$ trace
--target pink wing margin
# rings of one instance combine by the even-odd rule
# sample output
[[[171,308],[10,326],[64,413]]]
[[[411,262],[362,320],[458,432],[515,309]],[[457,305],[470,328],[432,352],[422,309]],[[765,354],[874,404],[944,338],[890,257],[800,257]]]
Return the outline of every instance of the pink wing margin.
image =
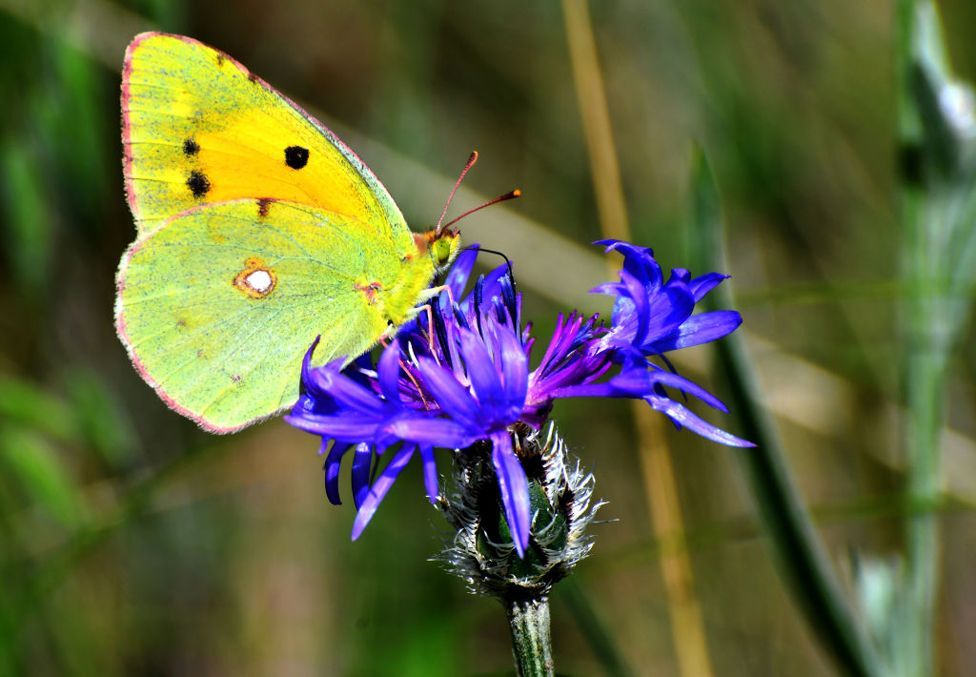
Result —
[[[141,238],[128,247],[121,260],[116,277],[115,327],[117,335],[124,346],[132,364],[139,375],[156,393],[168,408],[191,420],[206,431],[217,434],[231,434],[287,411],[291,407],[284,407],[264,417],[260,417],[237,426],[225,427],[217,425],[201,414],[194,412],[179,404],[150,374],[136,352],[126,328],[125,312],[122,296],[126,283],[126,272],[131,259],[154,234],[174,221],[203,209],[210,205],[200,205],[191,208],[165,221],[155,230]]]

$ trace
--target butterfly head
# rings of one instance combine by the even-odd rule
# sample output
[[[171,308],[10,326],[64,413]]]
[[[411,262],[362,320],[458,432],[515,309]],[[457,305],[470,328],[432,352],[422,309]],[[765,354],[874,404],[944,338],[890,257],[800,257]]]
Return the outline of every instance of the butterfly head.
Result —
[[[521,196],[521,191],[516,189],[486,202],[465,212],[446,223],[443,222],[449,207],[460,185],[467,173],[476,162],[479,156],[477,151],[472,151],[454,186],[449,195],[434,229],[422,236],[417,236],[417,244],[419,249],[431,257],[435,269],[438,273],[442,272],[452,263],[460,248],[460,234],[452,226],[468,216],[486,207]]]
[[[432,230],[422,235],[417,235],[418,247],[431,261],[435,270],[439,273],[449,267],[459,252],[461,239],[458,231],[448,228],[437,230]]]

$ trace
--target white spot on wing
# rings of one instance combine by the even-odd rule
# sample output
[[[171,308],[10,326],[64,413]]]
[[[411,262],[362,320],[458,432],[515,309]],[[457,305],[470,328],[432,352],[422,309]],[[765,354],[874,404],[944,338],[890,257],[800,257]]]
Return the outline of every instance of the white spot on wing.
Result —
[[[269,272],[260,269],[252,272],[245,278],[245,284],[255,291],[261,294],[267,293],[271,288],[273,284],[273,280]]]

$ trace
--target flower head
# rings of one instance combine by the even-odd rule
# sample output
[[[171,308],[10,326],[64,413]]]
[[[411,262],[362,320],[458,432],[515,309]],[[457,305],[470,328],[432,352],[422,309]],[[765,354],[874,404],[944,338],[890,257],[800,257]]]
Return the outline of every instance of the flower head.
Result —
[[[556,399],[566,397],[624,397],[644,400],[674,422],[710,439],[731,446],[752,446],[708,423],[669,396],[669,389],[693,396],[724,412],[725,408],[717,398],[675,372],[663,353],[722,338],[742,323],[735,310],[693,314],[695,304],[727,276],[712,273],[693,279],[686,270],[674,270],[666,283],[651,250],[618,241],[599,242],[625,255],[619,281],[602,285],[593,291],[616,296],[610,327],[604,326],[597,316],[561,315],[537,368],[529,369],[535,338],[521,320],[521,299],[507,264],[478,279],[469,295],[463,295],[478,250],[461,252],[445,282],[446,289],[427,312],[420,312],[383,350],[375,366],[367,355],[344,367],[344,358],[313,368],[310,349],[303,364],[301,397],[285,420],[323,438],[327,495],[334,504],[339,502],[338,480],[340,459],[353,451],[352,488],[358,511],[352,534],[356,539],[407,462],[418,450],[422,458],[428,498],[436,505],[441,497],[434,448],[462,449],[490,444],[492,466],[513,547],[521,558],[530,542],[533,517],[526,474],[512,439],[518,442],[518,431],[538,431],[546,421]],[[392,458],[370,486],[375,459],[391,453]],[[660,356],[665,368],[650,360]]]

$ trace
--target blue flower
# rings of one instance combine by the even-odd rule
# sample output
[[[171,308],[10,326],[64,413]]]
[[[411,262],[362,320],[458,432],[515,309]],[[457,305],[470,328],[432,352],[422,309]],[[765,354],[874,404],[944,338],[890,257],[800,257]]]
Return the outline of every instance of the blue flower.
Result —
[[[643,399],[654,409],[666,415],[679,427],[685,427],[704,437],[729,446],[752,447],[752,443],[734,436],[703,420],[682,404],[670,398],[666,389],[670,388],[695,397],[726,414],[728,410],[723,403],[698,385],[676,373],[664,354],[670,351],[714,341],[728,335],[741,324],[742,318],[737,311],[724,310],[693,314],[696,303],[729,276],[712,272],[694,279],[686,269],[674,269],[666,283],[651,249],[616,240],[603,240],[595,244],[606,245],[606,252],[617,251],[624,256],[624,266],[620,273],[620,281],[599,286],[592,292],[614,295],[616,299],[613,310],[611,329],[602,337],[600,354],[610,353],[621,366],[619,373],[603,383],[590,382],[559,387],[553,395],[557,397],[609,397]],[[658,356],[666,363],[667,371],[649,360]]]
[[[651,356],[716,340],[734,331],[743,322],[738,312],[730,310],[714,311],[692,315],[696,304],[728,276],[712,272],[692,280],[689,271],[682,269],[674,269],[668,281],[664,282],[661,269],[654,257],[651,249],[616,240],[603,240],[596,243],[606,245],[606,252],[617,251],[625,257],[620,282],[603,284],[592,291],[616,296],[612,317],[612,328],[605,339],[606,345],[621,352]]]
[[[540,429],[558,398],[584,396],[641,399],[679,425],[720,443],[735,446],[752,446],[712,425],[669,396],[669,389],[693,396],[722,411],[727,410],[716,397],[674,372],[663,353],[721,338],[741,324],[741,316],[732,310],[693,314],[695,304],[727,276],[712,273],[693,279],[687,271],[675,269],[666,283],[651,250],[618,241],[599,242],[625,255],[619,282],[605,284],[593,291],[616,296],[610,327],[604,326],[597,316],[587,318],[575,313],[558,317],[553,335],[536,369],[528,369],[535,340],[521,321],[521,296],[516,292],[509,264],[479,278],[470,294],[463,295],[477,254],[476,248],[461,253],[444,283],[446,288],[428,312],[421,312],[383,350],[375,368],[367,355],[346,366],[343,358],[315,368],[310,364],[314,343],[303,362],[301,397],[285,420],[324,439],[326,493],[331,502],[339,503],[338,477],[341,459],[352,451],[352,492],[358,510],[352,537],[357,539],[405,465],[419,451],[422,458],[427,496],[436,506],[440,491],[434,448],[465,449],[477,443],[489,444],[501,501],[516,552],[523,557],[529,544],[532,523],[527,476],[512,441],[520,428]],[[385,455],[393,456],[371,484],[376,460]],[[664,369],[650,360],[661,356],[668,368]]]

